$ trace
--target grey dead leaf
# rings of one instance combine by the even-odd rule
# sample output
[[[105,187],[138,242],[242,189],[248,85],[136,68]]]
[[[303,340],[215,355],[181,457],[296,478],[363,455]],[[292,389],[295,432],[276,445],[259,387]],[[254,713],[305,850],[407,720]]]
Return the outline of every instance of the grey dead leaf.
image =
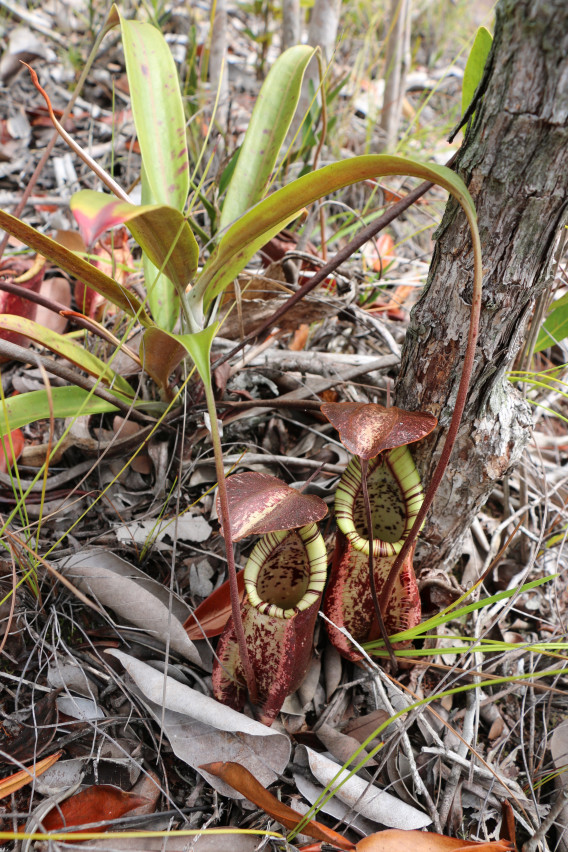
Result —
[[[95,701],[89,698],[78,697],[69,695],[65,695],[57,697],[57,707],[59,711],[72,718],[82,721],[89,721],[106,718],[104,711],[99,707]]]
[[[165,644],[169,633],[170,648],[194,664],[201,665],[199,653],[183,627],[183,623],[190,613],[190,609],[179,598],[172,596],[170,601],[169,590],[112,552],[100,549],[92,548],[72,556],[60,565],[61,571],[83,591],[105,606]]]
[[[143,545],[149,540],[159,545],[166,539],[174,540],[175,539],[200,543],[208,539],[212,532],[212,528],[202,516],[186,514],[174,519],[163,519],[157,523],[155,520],[137,521],[116,528],[115,533],[119,542],[132,543]]]
[[[243,798],[234,789],[219,779],[199,769],[200,765],[216,761],[234,761],[247,768],[264,787],[273,783],[284,770],[289,760],[291,747],[288,737],[263,725],[201,693],[158,672],[150,666],[118,650],[108,649],[107,653],[119,660],[144,698],[146,706],[159,724],[163,724],[164,733],[177,757],[201,773],[218,792],[231,798]],[[164,680],[166,684],[164,711],[162,705],[164,693]]]
[[[335,793],[336,797],[355,812],[366,818],[390,828],[411,829],[421,829],[431,824],[431,820],[426,814],[394,797],[387,792],[372,785],[357,776],[352,776]],[[296,751],[296,761],[302,765],[307,766],[320,784],[325,787],[338,775],[334,787],[349,775],[346,770],[341,771],[341,765],[301,744]]]
[[[325,650],[324,655],[324,676],[326,691],[326,696],[328,702],[341,682],[342,674],[342,660],[337,650],[332,645],[328,645]]]
[[[249,835],[230,833],[226,835],[209,835],[204,832],[191,836],[179,836],[173,835],[166,838],[115,838],[111,841],[102,839],[90,842],[82,848],[106,850],[117,850],[127,852],[180,852],[228,852],[255,852],[258,848],[262,838]],[[153,823],[152,828],[156,828],[157,824]]]
[[[82,779],[85,772],[86,761],[80,758],[75,758],[68,760],[60,760],[41,775],[36,777],[34,784],[39,793],[46,796],[55,795],[79,783]]]
[[[340,801],[336,796],[322,806],[321,811],[343,822],[363,836],[367,836],[377,831],[377,824],[354,813],[350,807]],[[310,804],[314,804],[322,794],[323,787],[314,783],[299,773],[293,773],[297,789]],[[308,809],[303,809],[300,802],[294,803],[294,809],[301,813],[305,813]]]
[[[73,663],[60,663],[56,660],[48,667],[47,680],[48,684],[54,688],[61,688],[75,693],[84,697],[98,698],[98,687],[94,680],[89,679],[82,668]]]

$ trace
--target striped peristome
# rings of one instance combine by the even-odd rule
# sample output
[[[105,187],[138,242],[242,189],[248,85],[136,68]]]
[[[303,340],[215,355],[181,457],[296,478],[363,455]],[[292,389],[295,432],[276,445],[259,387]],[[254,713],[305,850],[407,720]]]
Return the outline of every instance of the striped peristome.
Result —
[[[294,531],[279,531],[265,534],[255,546],[245,567],[244,578],[245,587],[250,604],[263,614],[282,619],[289,619],[313,605],[321,597],[327,577],[327,556],[324,542],[316,524],[311,524]]]
[[[373,553],[374,557],[394,556],[399,553],[413,525],[424,499],[424,495],[420,479],[409,450],[406,446],[392,449],[369,461],[367,478],[373,525]],[[366,517],[362,493],[360,459],[354,457],[349,463],[338,485],[335,498],[335,513],[338,526],[355,549],[368,555],[369,551]]]
[[[323,539],[314,523],[295,530],[271,532],[264,535],[254,548],[245,568],[244,577],[246,593],[241,603],[241,616],[249,658],[259,697],[258,715],[263,724],[271,725],[278,714],[285,698],[299,687],[307,671],[312,653],[313,634],[327,573],[327,556]],[[235,709],[243,709],[247,694],[246,681],[232,617],[231,616],[219,641],[212,676],[214,696]]]

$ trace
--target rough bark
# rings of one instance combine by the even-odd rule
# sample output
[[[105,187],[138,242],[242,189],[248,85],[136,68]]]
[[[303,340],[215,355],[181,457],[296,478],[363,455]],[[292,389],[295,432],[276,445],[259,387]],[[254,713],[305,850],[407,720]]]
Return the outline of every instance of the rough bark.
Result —
[[[518,462],[529,433],[531,410],[505,377],[522,345],[535,300],[546,285],[555,245],[566,219],[568,184],[568,5],[565,0],[500,0],[497,9],[495,40],[486,71],[487,88],[459,154],[456,168],[468,185],[477,206],[483,251],[484,293],[479,342],[466,411],[452,459],[421,537],[416,564],[422,566],[448,566],[457,554],[461,539],[495,484]],[[429,482],[450,419],[460,374],[467,333],[472,274],[472,258],[465,218],[454,203],[449,203],[439,232],[426,290],[412,314],[395,401],[400,407],[429,410],[438,416],[441,426],[430,439],[417,446],[414,455],[425,483]]]

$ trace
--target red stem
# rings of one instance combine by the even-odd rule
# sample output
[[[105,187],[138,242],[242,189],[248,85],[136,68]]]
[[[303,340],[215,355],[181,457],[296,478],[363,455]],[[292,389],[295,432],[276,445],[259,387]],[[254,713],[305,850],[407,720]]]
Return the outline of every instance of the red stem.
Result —
[[[221,521],[225,543],[233,624],[243,667],[250,700],[252,704],[258,704],[258,694],[254,672],[249,657],[240,609],[240,596],[237,579],[237,573],[234,558],[232,534],[221,443],[219,433],[215,402],[210,382],[204,381],[204,385],[211,426],[210,430],[213,446],[218,487]]]

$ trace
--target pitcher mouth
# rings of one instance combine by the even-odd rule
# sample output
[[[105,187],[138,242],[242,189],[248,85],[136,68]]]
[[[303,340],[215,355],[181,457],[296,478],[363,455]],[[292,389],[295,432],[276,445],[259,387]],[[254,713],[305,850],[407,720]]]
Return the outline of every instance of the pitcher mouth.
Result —
[[[323,539],[316,525],[311,524],[294,531],[286,530],[265,534],[255,546],[245,567],[244,576],[245,587],[249,603],[264,615],[287,620],[308,609],[321,598],[327,577],[327,555]]]
[[[423,502],[424,496],[420,479],[408,448],[403,446],[385,452],[369,462],[368,485],[373,521],[373,551],[375,557],[394,556],[399,553],[412,527]],[[355,549],[368,555],[369,550],[361,484],[361,466],[358,458],[353,458],[347,466],[336,491],[335,510],[338,527]]]

